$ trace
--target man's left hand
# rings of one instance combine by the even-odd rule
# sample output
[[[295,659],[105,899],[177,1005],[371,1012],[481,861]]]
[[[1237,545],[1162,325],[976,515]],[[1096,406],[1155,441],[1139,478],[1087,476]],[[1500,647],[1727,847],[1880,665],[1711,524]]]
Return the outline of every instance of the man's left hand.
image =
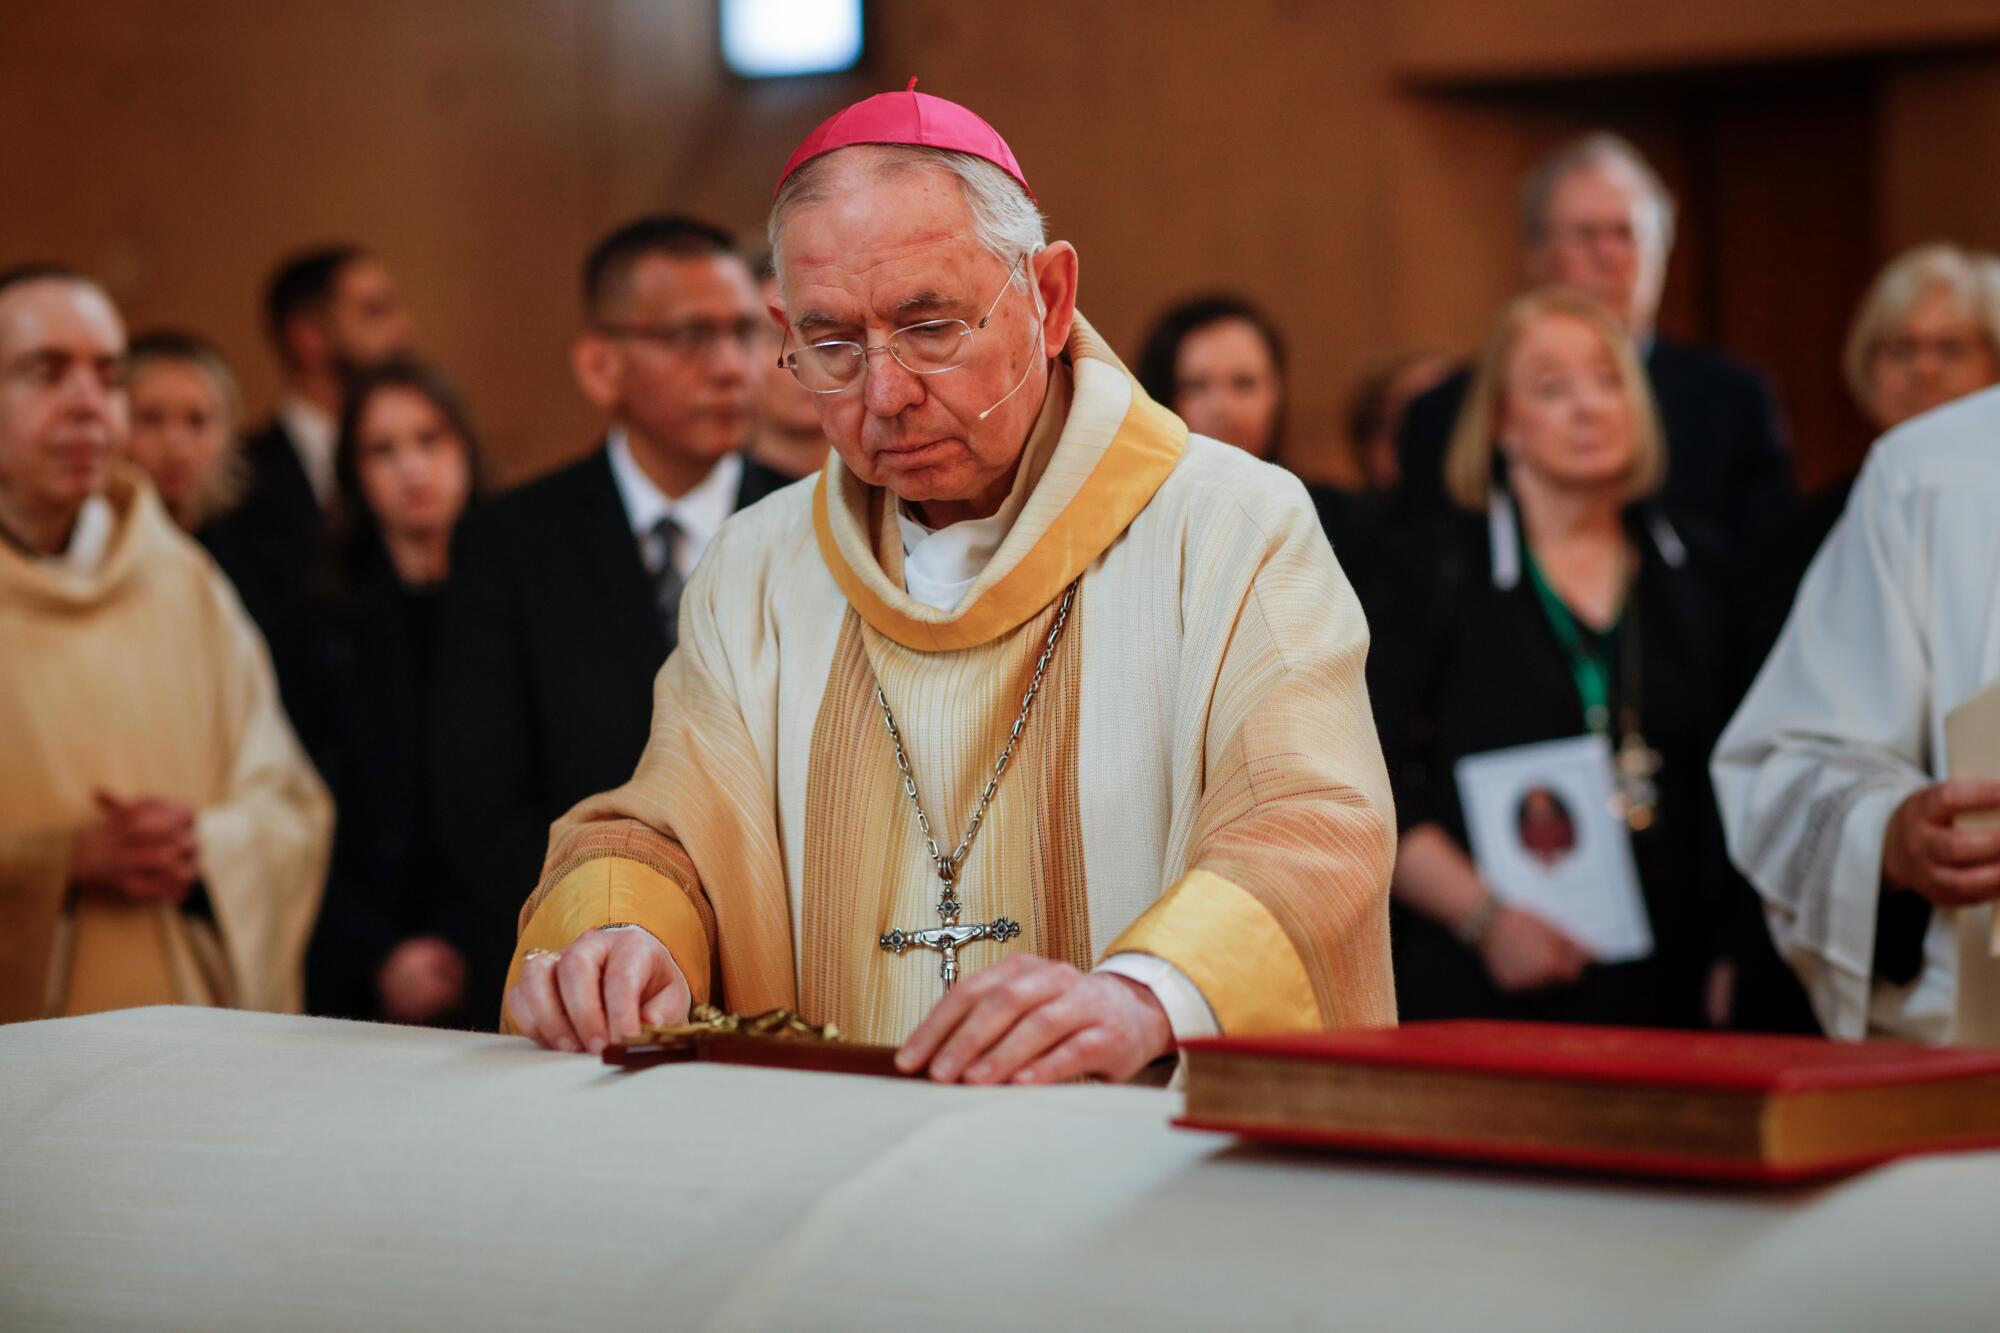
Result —
[[[1123,1081],[1174,1048],[1168,1015],[1149,989],[1120,975],[1082,972],[1070,965],[1023,954],[984,969],[957,983],[897,1052],[897,1066],[908,1074],[926,1068],[934,1082],[1048,1084],[1091,1075]]]

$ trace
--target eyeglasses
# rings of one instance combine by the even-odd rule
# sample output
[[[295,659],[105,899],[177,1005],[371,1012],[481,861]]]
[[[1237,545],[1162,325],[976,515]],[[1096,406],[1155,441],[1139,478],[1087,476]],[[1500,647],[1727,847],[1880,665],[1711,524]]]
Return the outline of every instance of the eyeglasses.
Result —
[[[747,354],[755,352],[772,334],[771,326],[766,320],[749,316],[730,323],[696,321],[668,324],[601,322],[593,326],[606,336],[650,343],[683,360],[694,361],[711,357],[725,339],[731,340]]]
[[[814,341],[781,356],[778,365],[789,370],[803,387],[814,394],[832,394],[856,387],[863,379],[870,353],[886,350],[899,365],[915,375],[936,375],[962,367],[972,354],[975,333],[986,328],[1001,299],[1014,281],[1014,269],[1010,267],[1008,278],[976,324],[960,319],[939,319],[920,322],[894,330],[883,344],[868,345],[852,340]]]
[[[1553,245],[1581,249],[1595,249],[1602,245],[1612,245],[1621,248],[1633,248],[1639,243],[1639,233],[1631,219],[1603,222],[1589,222],[1549,223],[1544,230],[1544,238]]]
[[[1927,354],[1943,365],[1956,367],[1968,363],[1982,351],[1983,341],[1975,336],[1944,335],[1931,340],[1897,332],[1884,337],[1876,344],[1875,355],[1896,368],[1909,368]]]

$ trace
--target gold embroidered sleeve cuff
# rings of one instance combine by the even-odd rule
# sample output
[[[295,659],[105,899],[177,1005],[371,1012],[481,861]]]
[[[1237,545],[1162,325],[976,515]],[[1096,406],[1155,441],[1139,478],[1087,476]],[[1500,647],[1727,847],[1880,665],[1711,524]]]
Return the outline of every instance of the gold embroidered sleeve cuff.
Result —
[[[1106,957],[1127,951],[1148,954],[1171,962],[1197,987],[1213,1012],[1222,1032],[1227,1035],[1313,1029],[1323,1025],[1307,969],[1274,916],[1245,889],[1214,873],[1198,869],[1189,872],[1105,949]]]
[[[536,950],[561,950],[587,932],[609,925],[636,925],[646,930],[669,950],[685,977],[696,1005],[710,1001],[712,964],[706,928],[689,897],[672,879],[645,865],[621,858],[603,857],[584,862],[568,872],[542,898],[521,933],[507,979],[508,988],[516,984],[524,957]],[[513,1022],[502,1013],[502,1032],[514,1032]]]

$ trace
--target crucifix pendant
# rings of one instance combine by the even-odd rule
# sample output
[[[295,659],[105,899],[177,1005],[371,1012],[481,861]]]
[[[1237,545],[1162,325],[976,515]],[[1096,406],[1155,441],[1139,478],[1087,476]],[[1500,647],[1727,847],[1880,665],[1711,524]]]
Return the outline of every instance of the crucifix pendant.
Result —
[[[1635,730],[1627,730],[1613,759],[1618,789],[1617,801],[1621,813],[1632,831],[1643,832],[1654,823],[1658,798],[1658,787],[1655,779],[1663,764],[1661,756]]]
[[[957,949],[982,938],[1004,943],[1018,936],[1022,931],[1017,922],[1003,916],[990,923],[958,924],[961,908],[953,879],[947,871],[940,869],[941,895],[937,908],[942,923],[939,927],[909,931],[894,929],[879,937],[879,947],[898,956],[911,947],[935,949],[941,954],[940,974],[945,990],[949,991],[957,978]]]

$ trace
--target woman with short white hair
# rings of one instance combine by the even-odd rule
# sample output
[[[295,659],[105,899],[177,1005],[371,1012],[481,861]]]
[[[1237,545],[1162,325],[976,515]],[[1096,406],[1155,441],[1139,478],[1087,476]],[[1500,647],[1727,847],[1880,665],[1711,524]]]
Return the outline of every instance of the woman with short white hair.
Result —
[[[1854,398],[1882,432],[1920,414],[2000,381],[2000,258],[1945,243],[1930,243],[1907,250],[1890,262],[1873,281],[1855,315],[1845,349],[1844,370]]]
[[[1879,272],[1863,297],[1850,326],[1843,359],[1845,378],[1858,406],[1883,433],[1915,417],[2000,382],[2000,257],[1948,243],[1932,242],[1903,251]],[[1774,540],[1751,619],[1752,667],[1759,665],[1782,628],[1805,572],[1845,509],[1859,468],[1811,498]]]

